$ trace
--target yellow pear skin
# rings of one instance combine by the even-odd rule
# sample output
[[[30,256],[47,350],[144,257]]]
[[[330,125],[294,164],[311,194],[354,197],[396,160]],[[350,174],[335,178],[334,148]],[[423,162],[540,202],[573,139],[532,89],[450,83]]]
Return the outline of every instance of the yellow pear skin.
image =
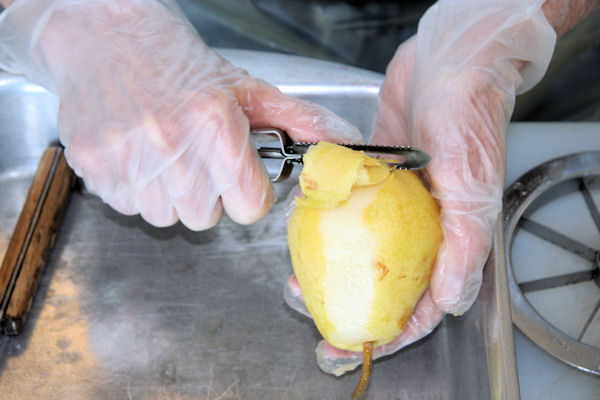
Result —
[[[304,168],[299,181],[303,195],[297,198],[288,227],[288,241],[293,267],[307,307],[319,331],[330,344],[341,349],[363,352],[363,343],[373,342],[375,347],[388,343],[400,334],[405,327],[419,299],[428,286],[442,234],[439,219],[439,209],[435,201],[413,171],[394,169],[385,162],[335,144],[320,142],[304,154]]]

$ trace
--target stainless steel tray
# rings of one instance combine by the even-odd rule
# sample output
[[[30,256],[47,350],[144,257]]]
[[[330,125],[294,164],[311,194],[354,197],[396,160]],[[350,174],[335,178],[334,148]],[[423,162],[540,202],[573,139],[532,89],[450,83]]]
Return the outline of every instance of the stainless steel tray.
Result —
[[[320,338],[311,321],[286,308],[282,296],[283,284],[292,271],[288,254],[281,201],[265,219],[251,226],[238,226],[225,217],[215,229],[194,233],[179,225],[164,229],[153,228],[137,217],[121,216],[92,195],[82,191],[73,196],[24,333],[18,337],[0,337],[0,397],[42,399],[348,399],[357,381],[358,371],[337,379],[318,371],[313,350]],[[432,335],[400,352],[376,363],[367,399],[513,399],[519,396],[501,235],[496,236],[496,248],[485,271],[483,290],[473,308],[462,318],[447,317]],[[0,73],[0,256],[4,253],[38,160],[46,145],[56,138],[56,98],[22,78]],[[279,85],[283,91],[326,105],[358,125],[363,132],[370,132],[381,75],[333,64],[289,56],[240,51],[223,51],[224,56],[253,73]],[[294,180],[276,187],[282,199]]]

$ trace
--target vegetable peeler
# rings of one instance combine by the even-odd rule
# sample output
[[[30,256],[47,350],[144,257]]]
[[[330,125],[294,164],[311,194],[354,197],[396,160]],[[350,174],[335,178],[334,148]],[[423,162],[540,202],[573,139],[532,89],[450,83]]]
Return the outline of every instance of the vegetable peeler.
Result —
[[[281,160],[281,165],[273,172],[268,172],[272,182],[279,182],[288,178],[292,171],[294,164],[298,164],[302,163],[302,157],[308,151],[309,147],[316,144],[316,142],[292,142],[285,132],[276,128],[267,128],[263,129],[255,129],[251,130],[251,136],[254,142],[259,155],[264,160],[272,159]],[[424,168],[431,161],[431,157],[425,152],[415,148],[400,146],[387,146],[358,144],[338,143],[338,144],[351,149],[371,153],[400,156],[402,158],[397,162],[388,162],[389,165],[398,169],[410,169],[414,170]]]

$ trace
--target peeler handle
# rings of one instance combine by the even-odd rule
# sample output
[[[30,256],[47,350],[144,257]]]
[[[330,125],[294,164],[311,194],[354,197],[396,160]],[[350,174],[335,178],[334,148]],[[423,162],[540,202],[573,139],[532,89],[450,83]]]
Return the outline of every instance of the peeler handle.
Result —
[[[272,182],[279,182],[288,178],[292,172],[294,164],[302,162],[302,155],[291,152],[288,150],[293,147],[293,143],[284,131],[274,128],[251,129],[251,137],[254,143],[258,153],[266,167]]]

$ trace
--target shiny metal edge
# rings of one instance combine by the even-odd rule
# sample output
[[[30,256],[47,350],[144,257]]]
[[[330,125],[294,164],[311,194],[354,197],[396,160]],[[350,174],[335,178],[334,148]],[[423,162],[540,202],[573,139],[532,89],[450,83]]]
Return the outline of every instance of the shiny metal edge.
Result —
[[[509,292],[509,285],[505,255],[505,248],[504,235],[502,229],[502,214],[498,218],[496,232],[494,236],[493,249],[485,269],[481,292],[483,296],[489,296],[491,300],[487,304],[487,312],[496,316],[498,327],[488,324],[487,333],[489,349],[488,354],[490,360],[489,365],[490,385],[494,399],[520,399],[520,393],[512,322],[511,317],[511,308]],[[489,284],[493,281],[494,285]]]

